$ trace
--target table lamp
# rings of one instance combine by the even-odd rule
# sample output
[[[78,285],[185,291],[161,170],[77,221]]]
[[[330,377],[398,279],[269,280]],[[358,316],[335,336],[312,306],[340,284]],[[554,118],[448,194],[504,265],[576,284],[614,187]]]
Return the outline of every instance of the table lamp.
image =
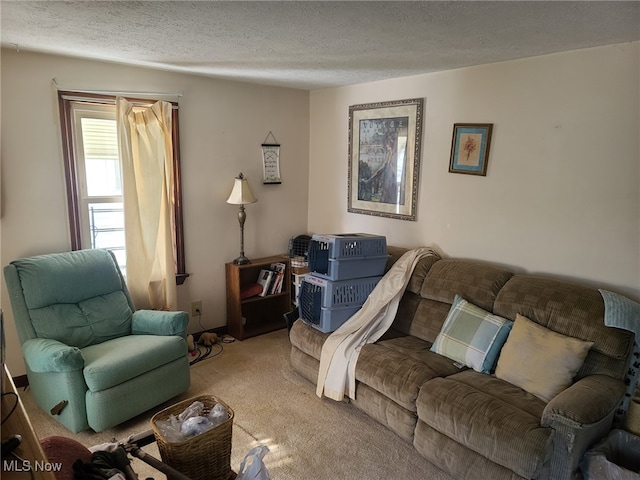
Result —
[[[249,259],[244,254],[244,225],[246,218],[245,208],[244,205],[257,202],[257,198],[252,193],[247,180],[241,172],[238,177],[235,178],[233,188],[229,197],[226,202],[230,204],[240,205],[240,209],[238,215],[238,219],[240,226],[241,239],[240,244],[240,256],[235,259],[232,263],[240,265],[250,263]]]

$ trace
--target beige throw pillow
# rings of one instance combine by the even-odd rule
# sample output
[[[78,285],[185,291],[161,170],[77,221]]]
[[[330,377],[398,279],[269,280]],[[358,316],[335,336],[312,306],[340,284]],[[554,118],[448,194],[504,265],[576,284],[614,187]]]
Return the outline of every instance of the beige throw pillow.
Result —
[[[500,354],[495,373],[497,377],[517,386],[547,402],[559,393],[571,385],[576,374],[581,367],[587,354],[593,343],[560,334],[546,328],[519,314],[518,313],[511,332]]]

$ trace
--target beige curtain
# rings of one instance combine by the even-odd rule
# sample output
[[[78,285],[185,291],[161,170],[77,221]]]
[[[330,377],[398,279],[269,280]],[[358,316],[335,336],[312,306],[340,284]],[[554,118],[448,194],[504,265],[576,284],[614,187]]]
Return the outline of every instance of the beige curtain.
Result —
[[[120,96],[116,101],[119,145],[122,167],[127,267],[127,285],[136,308],[176,310],[177,306],[173,236],[174,224],[173,207],[173,186],[174,178],[172,149],[171,120],[172,104],[165,102],[158,102],[148,107],[135,106]]]

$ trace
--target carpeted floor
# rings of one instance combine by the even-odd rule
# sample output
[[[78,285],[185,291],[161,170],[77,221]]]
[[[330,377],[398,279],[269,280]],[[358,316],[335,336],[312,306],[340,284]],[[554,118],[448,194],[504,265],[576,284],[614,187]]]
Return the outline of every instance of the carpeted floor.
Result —
[[[231,466],[236,472],[244,456],[252,447],[263,444],[270,449],[264,460],[273,480],[333,480],[337,479],[370,480],[378,479],[429,480],[452,480],[449,476],[420,457],[411,445],[349,404],[318,398],[315,394],[315,387],[291,369],[289,361],[290,346],[286,330],[224,345],[221,355],[196,363],[191,370],[191,388],[183,395],[113,429],[99,433],[90,431],[72,434],[35,405],[28,388],[21,396],[39,438],[54,435],[71,437],[88,446],[124,439],[149,428],[149,420],[157,411],[180,400],[204,394],[214,395],[229,405],[234,411]],[[164,475],[135,458],[133,467],[141,479],[164,479]],[[147,453],[160,458],[155,443],[144,448]]]

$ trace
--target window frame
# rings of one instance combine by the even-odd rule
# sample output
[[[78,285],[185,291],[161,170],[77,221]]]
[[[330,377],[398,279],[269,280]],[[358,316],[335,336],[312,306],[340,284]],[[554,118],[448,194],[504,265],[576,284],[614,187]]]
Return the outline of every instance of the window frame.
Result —
[[[73,104],[84,104],[88,106],[115,106],[117,96],[60,90],[58,94],[58,98],[62,143],[62,150],[66,184],[71,247],[72,251],[90,247],[83,247],[81,211],[80,206],[81,200],[79,182],[79,174],[76,161],[74,130],[74,116],[72,110]],[[183,213],[181,189],[180,149],[179,140],[179,108],[177,102],[170,102],[172,106],[172,134],[174,181],[173,189],[174,203],[173,211],[175,226],[174,236],[175,250],[175,270],[176,284],[181,286],[189,275],[186,271],[184,244]],[[152,100],[126,97],[128,101],[136,105],[146,106],[151,105],[158,100]]]

